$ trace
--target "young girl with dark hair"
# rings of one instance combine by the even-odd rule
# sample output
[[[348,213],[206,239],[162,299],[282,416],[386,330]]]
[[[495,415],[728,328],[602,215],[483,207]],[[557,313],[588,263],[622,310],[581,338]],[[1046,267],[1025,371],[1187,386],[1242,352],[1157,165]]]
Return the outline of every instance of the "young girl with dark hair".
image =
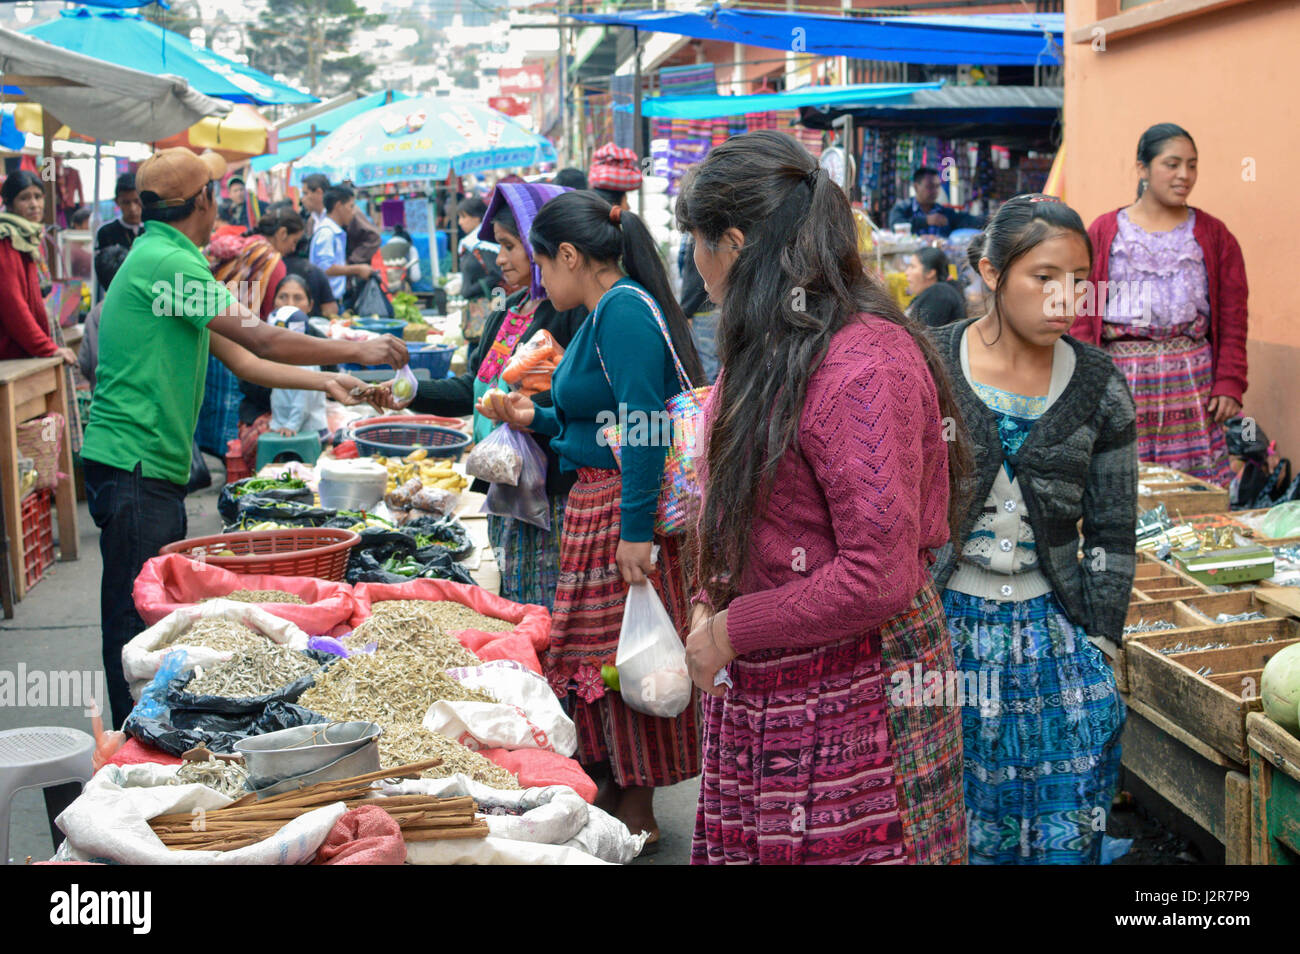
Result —
[[[1226,487],[1232,480],[1223,423],[1240,412],[1247,381],[1247,284],[1243,256],[1238,242],[1222,221],[1187,203],[1197,178],[1197,150],[1189,132],[1173,123],[1162,123],[1145,130],[1137,146],[1138,196],[1133,204],[1099,216],[1088,229],[1095,252],[1090,276],[1096,303],[1077,318],[1071,332],[1075,337],[1103,347],[1125,375],[1137,404],[1137,438],[1140,459],[1177,469]]]
[[[912,255],[905,270],[908,281],[908,290],[914,297],[907,307],[907,314],[929,328],[940,327],[966,317],[966,309],[964,296],[958,284],[948,279],[949,267],[947,258],[942,250],[934,247],[926,247]]]
[[[1065,336],[1074,314],[1072,283],[1088,276],[1092,249],[1078,213],[1049,195],[1020,195],[1005,203],[970,247],[969,258],[993,293],[988,314],[931,332],[952,376],[958,404],[975,448],[974,492],[935,568],[965,685],[963,728],[970,862],[987,864],[1097,864],[1107,815],[1117,784],[1124,710],[1111,671],[1089,637],[1120,642],[1134,569],[1137,465],[1134,404],[1123,375],[1102,350]]]
[[[696,265],[720,311],[718,352],[722,369],[706,411],[703,505],[698,525],[699,581],[686,655],[693,680],[705,694],[704,771],[693,848],[694,863],[959,863],[966,857],[959,708],[909,703],[902,680],[953,670],[952,648],[938,593],[930,581],[931,550],[945,543],[967,455],[943,367],[929,342],[862,267],[854,218],[845,195],[803,147],[782,132],[758,131],[735,137],[711,152],[687,180],[677,204],[678,223],[694,237]],[[725,666],[732,686],[715,686],[715,675]]]
[[[517,392],[493,395],[479,406],[484,415],[549,436],[564,470],[577,472],[577,483],[569,494],[560,549],[560,579],[554,605],[551,644],[543,663],[549,682],[562,699],[577,691],[573,714],[579,730],[579,757],[585,766],[609,761],[612,779],[599,804],[608,805],[633,831],[646,830],[657,843],[658,831],[653,812],[654,788],[682,781],[699,773],[698,717],[694,699],[676,719],[654,718],[628,708],[617,693],[606,693],[600,667],[614,663],[628,584],[651,580],[680,632],[686,623],[686,579],[679,553],[680,538],[656,537],[653,527],[668,447],[659,440],[625,442],[620,469],[601,431],[610,420],[627,420],[630,433],[653,431],[670,398],[701,383],[703,376],[684,315],[674,298],[653,240],[638,217],[587,192],[569,192],[546,203],[531,224],[530,240],[548,298],[557,310],[585,306],[593,313],[574,337],[553,377],[552,407],[542,407]],[[659,545],[658,564],[652,563],[652,546]]]
[[[567,189],[547,184],[510,183],[497,185],[476,237],[497,247],[495,263],[510,292],[498,295],[477,345],[470,349],[466,372],[453,378],[421,382],[411,408],[419,413],[460,416],[474,412],[473,406],[488,390],[499,385],[502,369],[520,346],[545,330],[563,347],[567,347],[588,314],[584,306],[560,311],[545,297],[528,238],[528,229],[539,209]],[[553,607],[560,569],[560,537],[568,495],[576,475],[564,472],[547,436],[538,433],[535,438],[548,459],[546,479],[551,529],[492,514],[487,518],[488,536],[500,570],[500,595],[515,602]],[[475,412],[472,426],[476,442],[490,435],[495,422]],[[550,391],[532,395],[535,403],[543,405],[550,403]],[[489,484],[477,481],[472,489],[486,491]]]

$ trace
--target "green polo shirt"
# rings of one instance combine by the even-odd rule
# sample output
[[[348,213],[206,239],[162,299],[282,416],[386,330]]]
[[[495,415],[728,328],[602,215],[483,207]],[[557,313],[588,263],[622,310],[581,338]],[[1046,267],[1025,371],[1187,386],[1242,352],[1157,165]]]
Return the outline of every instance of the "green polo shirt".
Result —
[[[204,393],[209,343],[208,322],[234,299],[224,284],[214,279],[204,255],[190,239],[171,225],[148,221],[116,275],[105,298],[101,318],[96,386],[82,451],[84,458],[132,472],[140,462],[143,476],[185,485],[189,482],[192,443]]]

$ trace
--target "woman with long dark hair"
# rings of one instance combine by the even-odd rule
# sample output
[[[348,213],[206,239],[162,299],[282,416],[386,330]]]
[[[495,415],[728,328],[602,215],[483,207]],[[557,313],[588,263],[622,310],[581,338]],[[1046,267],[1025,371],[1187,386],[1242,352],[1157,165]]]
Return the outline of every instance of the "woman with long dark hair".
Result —
[[[927,327],[936,328],[966,318],[965,299],[959,285],[948,279],[949,265],[946,255],[940,248],[926,247],[911,256],[905,271],[908,281],[908,290],[914,297],[906,309],[907,314]]]
[[[1124,376],[1103,351],[1065,336],[1073,315],[1071,283],[1085,280],[1092,252],[1079,215],[1052,196],[1020,195],[1003,204],[967,254],[993,293],[987,315],[934,330],[976,453],[974,492],[934,570],[951,628],[963,684],[977,686],[977,697],[964,699],[963,730],[970,862],[986,864],[1097,864],[1108,811],[1118,783],[1120,739],[1125,713],[1111,670],[1088,636],[1121,642],[1135,563],[1136,481],[1135,410]]]
[[[538,213],[528,234],[548,298],[557,310],[585,306],[593,313],[574,336],[552,380],[552,408],[537,406],[522,394],[491,392],[479,408],[487,416],[548,435],[564,470],[577,472],[577,482],[569,494],[560,549],[560,577],[554,605],[551,644],[543,663],[549,681],[560,698],[576,693],[573,715],[579,730],[579,759],[591,767],[608,760],[612,779],[598,804],[606,805],[634,831],[646,830],[657,843],[658,831],[653,812],[654,789],[690,778],[699,773],[699,726],[694,698],[677,718],[654,718],[628,708],[617,693],[606,693],[600,668],[614,662],[628,585],[651,580],[680,633],[686,624],[686,575],[681,565],[680,538],[656,536],[653,528],[668,448],[660,439],[635,439],[636,432],[656,434],[668,400],[687,387],[698,387],[704,378],[686,319],[672,293],[662,261],[646,226],[634,215],[589,192],[569,192],[550,201]],[[602,429],[613,421],[627,421],[620,470]],[[657,567],[651,558],[654,544],[660,546]]]
[[[563,347],[567,347],[588,314],[585,306],[559,312],[546,297],[528,238],[530,225],[542,206],[568,190],[548,184],[500,183],[482,214],[475,239],[485,254],[488,241],[496,248],[494,267],[508,285],[509,296],[499,295],[477,345],[471,348],[466,371],[455,377],[421,383],[411,408],[419,413],[458,416],[473,413],[475,403],[490,389],[499,386],[503,369],[519,347],[545,330]],[[500,595],[515,602],[553,607],[559,574],[561,531],[567,497],[576,479],[575,473],[563,471],[547,436],[538,433],[535,438],[548,459],[546,476],[550,529],[508,517],[488,515],[488,535],[500,572]],[[475,412],[472,426],[476,442],[485,439],[493,430],[494,422]],[[549,404],[549,390],[533,395],[535,404]],[[484,483],[472,489],[485,490],[491,485]]]
[[[1102,346],[1124,373],[1136,402],[1139,459],[1164,465],[1227,487],[1232,480],[1223,423],[1240,412],[1247,383],[1247,282],[1241,247],[1223,222],[1187,202],[1197,179],[1197,149],[1188,131],[1172,123],[1161,123],[1146,130],[1138,141],[1137,158],[1139,182],[1136,202],[1098,217],[1088,229],[1094,253],[1090,277],[1095,303],[1080,314],[1070,332],[1075,338]]]
[[[966,857],[959,708],[907,690],[923,673],[942,680],[955,664],[939,595],[930,580],[931,550],[946,543],[967,453],[943,365],[920,330],[863,268],[849,202],[806,150],[783,132],[761,131],[734,137],[712,152],[687,180],[677,204],[678,223],[695,238],[697,265],[712,298],[720,304],[719,353],[722,370],[706,411],[705,482],[698,532],[700,583],[687,650],[692,678],[705,693],[704,771],[693,849],[695,863],[959,863]],[[723,666],[732,685],[714,685]]]

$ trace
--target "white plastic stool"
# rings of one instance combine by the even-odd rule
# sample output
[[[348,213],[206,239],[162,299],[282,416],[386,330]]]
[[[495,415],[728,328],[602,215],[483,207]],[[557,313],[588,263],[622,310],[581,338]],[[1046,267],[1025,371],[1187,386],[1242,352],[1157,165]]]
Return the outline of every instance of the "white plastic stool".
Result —
[[[12,797],[20,790],[32,788],[44,789],[51,834],[56,848],[61,840],[53,820],[77,795],[70,790],[74,784],[78,792],[92,776],[93,737],[83,731],[60,727],[32,727],[0,731],[0,863],[8,864],[9,819]]]

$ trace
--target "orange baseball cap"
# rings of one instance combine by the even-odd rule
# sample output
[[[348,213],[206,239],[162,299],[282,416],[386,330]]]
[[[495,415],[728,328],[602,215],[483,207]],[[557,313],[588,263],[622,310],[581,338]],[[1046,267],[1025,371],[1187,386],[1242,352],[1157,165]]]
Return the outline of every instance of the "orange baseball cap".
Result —
[[[142,202],[146,207],[161,208],[180,206],[196,195],[212,180],[218,180],[225,174],[227,167],[225,159],[220,155],[209,150],[199,155],[184,147],[174,147],[158,151],[140,165],[136,174],[136,183]]]

